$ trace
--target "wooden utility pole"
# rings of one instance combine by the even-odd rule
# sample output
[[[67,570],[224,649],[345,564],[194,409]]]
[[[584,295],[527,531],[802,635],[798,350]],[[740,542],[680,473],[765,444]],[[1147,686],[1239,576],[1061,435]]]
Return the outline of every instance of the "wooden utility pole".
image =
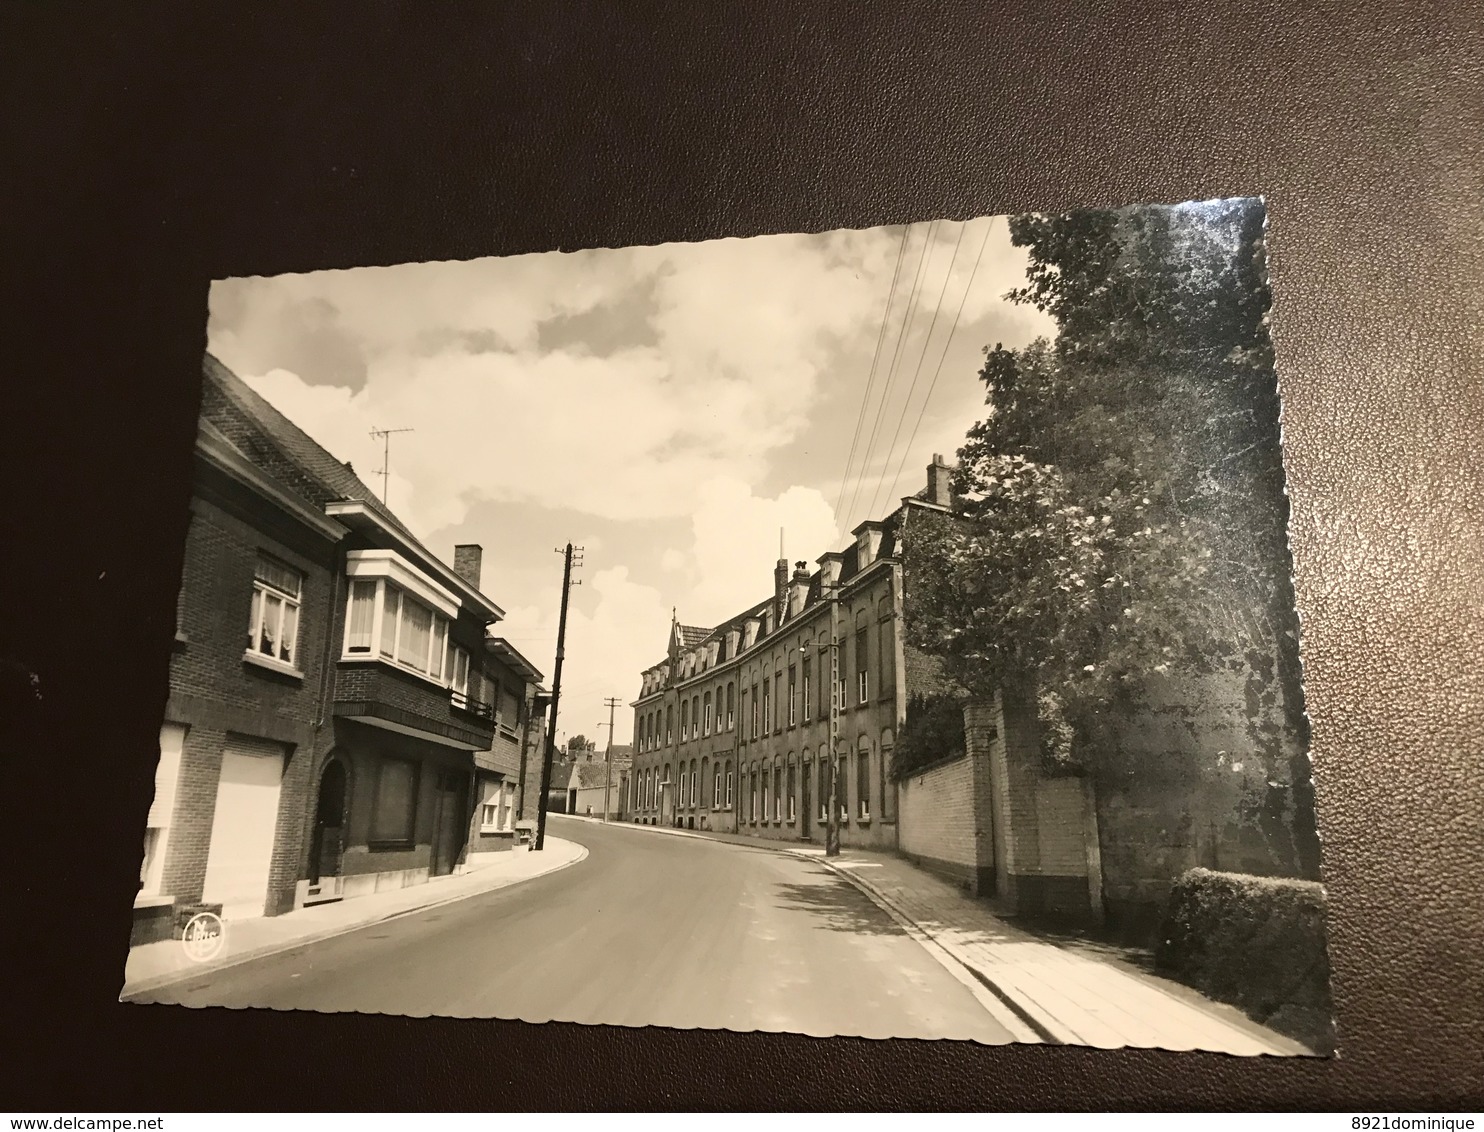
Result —
[[[541,790],[538,802],[538,823],[535,847],[537,851],[543,850],[556,731],[565,647],[565,633],[571,587],[581,583],[572,581],[573,565],[581,566],[581,557],[574,558],[574,548],[570,541],[560,553],[564,553],[564,575],[554,670],[550,722],[547,732],[541,780]],[[582,548],[575,548],[579,554]]]
[[[607,725],[609,730],[608,741],[605,753],[605,794],[604,799],[603,822],[607,823],[610,806],[611,770],[613,739],[614,717],[615,710],[620,701],[615,697],[607,697],[603,703],[610,708],[610,718]]]
[[[839,789],[838,776],[839,759],[837,750],[842,693],[839,669],[839,642],[838,619],[839,588],[838,581],[828,587],[831,636],[830,652],[831,658],[831,694],[829,740],[829,788],[825,851],[828,858],[840,855],[840,839],[838,793]]]

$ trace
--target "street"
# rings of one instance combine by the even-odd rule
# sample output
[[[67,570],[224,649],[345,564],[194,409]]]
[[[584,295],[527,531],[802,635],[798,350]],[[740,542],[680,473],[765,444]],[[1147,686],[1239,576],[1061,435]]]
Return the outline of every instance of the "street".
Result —
[[[819,864],[772,851],[553,816],[548,831],[589,848],[587,859],[562,871],[455,903],[407,915],[159,989],[140,1000],[199,1006],[258,1007],[575,1022],[593,1024],[776,1031],[821,1036],[956,1038],[996,1044],[1014,1040],[970,991],[865,896]]]

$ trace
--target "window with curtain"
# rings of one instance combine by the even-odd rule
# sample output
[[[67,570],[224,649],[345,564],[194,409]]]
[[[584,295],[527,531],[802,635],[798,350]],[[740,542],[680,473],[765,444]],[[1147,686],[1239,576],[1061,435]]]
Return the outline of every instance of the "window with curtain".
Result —
[[[735,688],[734,683],[729,682],[726,687],[726,730],[731,731],[734,725],[734,700]]]
[[[704,694],[703,701],[703,734],[709,736],[712,731],[712,693],[708,691]]]
[[[764,760],[761,772],[761,820],[766,823],[771,815],[770,770],[768,761]]]
[[[376,606],[377,582],[373,579],[354,579],[350,588],[350,601],[347,623],[346,653],[354,655],[369,655],[372,649],[372,639]]]
[[[797,794],[796,765],[792,757],[789,761],[787,773],[787,805],[786,820],[793,822],[796,818],[796,802]]]
[[[775,759],[773,774],[774,820],[781,822],[784,818],[783,806],[782,777],[783,773],[781,763]]]
[[[870,756],[868,748],[861,748],[857,754],[857,807],[859,819],[870,819],[871,776],[870,771]]]
[[[259,554],[255,567],[248,639],[248,653],[255,657],[266,658],[291,668],[295,663],[298,625],[303,576],[299,571],[265,554]]]

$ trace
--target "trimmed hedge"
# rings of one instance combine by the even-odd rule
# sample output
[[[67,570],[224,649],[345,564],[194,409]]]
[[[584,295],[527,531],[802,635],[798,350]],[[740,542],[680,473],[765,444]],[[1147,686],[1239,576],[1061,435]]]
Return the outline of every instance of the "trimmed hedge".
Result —
[[[1309,1045],[1316,1053],[1329,1054],[1334,1046],[1333,1016],[1326,939],[1324,890],[1318,882],[1251,876],[1196,868],[1182,875],[1172,889],[1156,954],[1157,965],[1212,998],[1240,1007],[1252,1018]]]

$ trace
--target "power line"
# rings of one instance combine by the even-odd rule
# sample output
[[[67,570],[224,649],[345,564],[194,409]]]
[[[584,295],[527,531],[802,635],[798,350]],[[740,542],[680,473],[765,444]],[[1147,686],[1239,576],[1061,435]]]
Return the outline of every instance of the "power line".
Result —
[[[985,233],[968,282],[961,297],[960,303],[936,368],[907,445],[903,450],[896,473],[892,481],[893,491],[900,479],[907,455],[911,450],[913,444],[950,348],[965,305],[981,262],[994,221],[992,216],[986,226]]]
[[[845,489],[865,418],[872,388],[874,384],[887,326],[899,276],[911,230],[911,224],[904,226],[892,278],[888,291],[887,302],[881,320],[867,384],[864,391],[853,437],[842,476],[840,490],[835,511],[838,517],[844,498]]]
[[[902,327],[897,339],[892,362],[874,420],[869,442],[856,476],[855,485],[845,515],[853,514],[866,471],[869,466],[871,454],[874,450],[882,418],[899,365],[903,345],[910,333],[910,327],[915,318],[914,312],[922,278],[923,269],[927,259],[937,221],[929,223],[903,320]]]
[[[938,301],[935,305],[934,311],[903,407],[903,416],[899,419],[883,463],[883,478],[890,466],[912,396],[921,374],[923,364],[930,346],[933,333],[942,310],[942,304],[963,240],[967,225],[962,223],[950,262],[946,270]],[[884,488],[891,488],[884,479],[873,492],[868,518],[877,513],[877,495]]]

